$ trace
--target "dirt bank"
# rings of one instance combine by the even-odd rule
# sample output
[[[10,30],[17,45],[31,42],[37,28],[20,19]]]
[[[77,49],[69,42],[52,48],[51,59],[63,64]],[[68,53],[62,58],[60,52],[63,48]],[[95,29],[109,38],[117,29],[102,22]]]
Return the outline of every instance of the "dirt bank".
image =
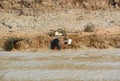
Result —
[[[61,45],[62,49],[75,49],[94,48],[100,49],[113,48],[120,48],[120,31],[119,29],[115,30],[117,29],[104,29],[102,30],[96,30],[93,32],[85,32],[79,31],[81,32],[75,32],[67,33],[68,38],[71,38],[73,41],[71,45]],[[13,50],[24,51],[37,51],[41,49],[50,49],[50,43],[53,39],[54,37],[49,36],[47,33],[45,34],[25,34],[27,35],[23,34],[19,34],[21,35],[16,37],[15,34],[11,35],[1,38],[1,40],[2,40],[0,45],[1,49],[8,49],[10,41],[13,39],[18,38],[15,40],[21,39],[23,40],[17,41],[14,45],[14,46]]]
[[[35,8],[39,12],[38,8],[39,9],[42,11],[46,11],[46,10],[48,11],[61,9],[68,8],[84,8],[90,10],[106,9],[109,9],[111,5],[112,6],[115,7],[117,6],[115,5],[120,6],[120,4],[119,0],[113,0],[113,3],[112,0],[99,0],[101,1],[95,0],[11,0],[13,1],[9,0],[10,1],[6,0],[2,0],[1,2],[0,0],[0,9],[4,9],[6,11],[10,11],[12,10],[20,14],[22,14],[26,13],[24,9],[27,9],[27,13],[31,8],[32,12],[33,12]]]
[[[99,49],[105,48],[109,48],[111,47],[118,48],[120,47],[119,42],[119,35],[120,19],[119,0],[114,0],[117,2],[113,3],[116,5],[113,5],[109,4],[108,0],[99,0],[101,1],[95,0],[11,0],[3,0],[1,1],[0,2],[0,49],[2,50],[6,49],[6,44],[8,41],[6,40],[13,39],[18,39],[15,41],[17,41],[14,45],[14,50],[22,50],[37,51],[37,50],[42,48],[49,49],[51,40],[54,38],[47,35],[48,32],[50,32],[50,30],[55,30],[59,28],[66,29],[67,31],[68,37],[73,39],[72,45],[68,46],[62,46],[63,49],[67,49],[86,48],[101,48]],[[91,33],[83,32],[86,26],[91,23],[95,28],[95,31]],[[18,41],[19,38],[22,41]]]

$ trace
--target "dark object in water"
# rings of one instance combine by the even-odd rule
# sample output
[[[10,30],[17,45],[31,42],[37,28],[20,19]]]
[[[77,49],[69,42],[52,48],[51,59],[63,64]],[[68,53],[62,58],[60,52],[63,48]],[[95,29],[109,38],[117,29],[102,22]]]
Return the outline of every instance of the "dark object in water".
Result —
[[[16,42],[21,41],[24,39],[16,38],[11,38],[7,40],[4,46],[5,51],[11,51],[14,47],[16,43]]]
[[[61,50],[61,48],[59,44],[59,40],[58,39],[54,39],[51,43],[51,50],[55,49],[57,47],[58,50]]]

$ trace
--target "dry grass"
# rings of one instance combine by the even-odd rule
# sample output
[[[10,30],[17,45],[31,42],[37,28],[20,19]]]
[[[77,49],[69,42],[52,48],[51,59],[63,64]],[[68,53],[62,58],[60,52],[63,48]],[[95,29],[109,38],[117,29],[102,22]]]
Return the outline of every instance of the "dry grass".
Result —
[[[119,35],[109,36],[111,35],[97,35],[93,34],[85,36],[78,35],[76,34],[77,35],[72,35],[70,36],[73,40],[72,48],[80,48],[82,46],[88,47],[92,48],[90,47],[96,48],[100,48],[101,49],[113,47],[114,48],[119,48],[120,46],[120,39]]]
[[[86,25],[84,31],[87,32],[94,32],[95,26],[91,23],[90,23]]]
[[[1,43],[4,43],[4,48],[3,49],[7,51],[10,51],[16,49],[20,51],[29,50],[34,51],[41,48],[45,48],[50,46],[49,43],[50,45],[51,38],[49,36],[45,35],[40,35],[42,36],[39,36],[31,38],[29,37],[28,39],[27,37],[23,38],[9,37],[11,38],[5,39],[7,40]],[[20,39],[22,40],[17,40]]]
[[[89,33],[85,35],[77,33],[78,34],[68,34],[68,38],[71,38],[73,41],[71,45],[61,45],[62,49],[70,49],[85,48],[95,48],[99,49],[112,48],[110,47],[116,48],[120,48],[120,38],[119,34],[112,35],[108,34],[104,35],[104,33],[102,34],[96,34],[93,32],[94,33]],[[47,35],[39,35],[39,36],[31,38],[23,38],[23,40],[21,40],[15,43],[14,44],[12,50],[13,48],[18,50],[20,51],[24,50],[25,52],[25,50],[36,51],[39,49],[45,48],[49,48],[50,47],[50,43],[52,40],[54,38]],[[2,43],[6,43],[4,44],[7,45],[9,44],[6,44],[9,41],[11,41],[10,39],[5,42]],[[4,46],[8,48],[9,46]]]

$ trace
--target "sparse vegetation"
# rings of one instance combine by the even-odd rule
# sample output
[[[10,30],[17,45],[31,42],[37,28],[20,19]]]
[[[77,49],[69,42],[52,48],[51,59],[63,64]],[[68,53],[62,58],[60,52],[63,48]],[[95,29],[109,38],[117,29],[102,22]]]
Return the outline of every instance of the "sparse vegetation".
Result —
[[[65,36],[67,32],[67,29],[65,28],[59,28],[55,30],[50,30],[48,33],[49,36],[55,36],[55,33],[56,31],[63,34]]]
[[[7,40],[6,41],[4,45],[4,49],[7,51],[11,51],[14,47],[15,49],[15,46],[16,42],[21,41],[24,39],[16,38],[10,38]]]
[[[14,48],[18,50],[32,48],[39,49],[45,47],[49,47],[49,43],[51,40],[55,35],[55,34],[57,30],[57,35],[62,35],[66,36],[67,33],[71,34],[72,33],[70,32],[79,34],[80,31],[84,30],[83,34],[84,33],[91,32],[88,34],[95,33],[95,26],[102,27],[119,27],[119,11],[116,10],[118,9],[111,11],[106,9],[110,9],[108,5],[108,4],[111,5],[116,6],[116,4],[120,4],[120,0],[116,2],[116,0],[109,0],[109,3],[103,0],[99,1],[95,0],[19,0],[15,1],[17,0],[10,1],[12,0],[6,1],[8,0],[2,0],[0,3],[1,16],[0,23],[1,35],[5,35],[9,37],[12,37],[13,34],[16,37],[20,37],[21,39],[21,35],[26,37],[28,37],[24,35],[28,35],[29,38],[29,34],[33,37],[29,39],[28,40],[17,41],[16,38],[11,38],[5,43],[5,50],[11,50]],[[117,47],[119,48],[119,42],[114,43],[114,41],[119,40],[114,38],[112,38],[112,42],[109,42],[109,40],[100,39],[100,37],[89,36],[81,37],[81,35],[73,36],[68,36],[73,39],[73,42],[71,46],[65,47],[65,49],[70,48],[78,48],[86,46],[87,47],[92,46],[96,48],[108,48],[110,43],[111,45],[109,46]],[[45,35],[46,36],[40,36],[39,34]],[[105,9],[103,10],[96,10],[98,9]],[[54,11],[53,8],[51,12],[51,9],[53,7],[54,7]],[[94,23],[89,23],[89,22],[93,22]],[[116,8],[111,7],[114,9]],[[108,19],[113,18],[110,20]],[[37,36],[33,36],[36,35],[37,33]],[[35,35],[34,32],[34,30],[35,31]],[[82,7],[85,6],[84,8]],[[78,9],[81,8],[83,9]],[[95,10],[97,11],[92,11]],[[49,29],[54,29],[52,30]],[[46,30],[51,30],[49,31]],[[47,32],[47,36],[46,33],[46,32]],[[15,35],[18,34],[20,35]],[[106,47],[105,45],[106,42]],[[2,48],[2,43],[1,46]]]
[[[50,6],[57,6],[56,9],[57,7],[61,8],[59,7],[63,8],[64,7],[69,8],[69,7],[73,8],[77,7],[79,8],[83,7],[81,8],[92,9],[90,10],[94,9],[92,10],[96,9],[100,9],[101,7],[105,7],[103,8],[107,7],[105,6],[109,4],[114,6],[116,5],[116,1],[114,0],[109,0],[107,3],[107,0],[103,0],[96,2],[96,0],[14,0],[10,1],[12,0],[7,1],[5,0],[1,0],[0,3],[0,8],[5,9],[13,10],[16,9],[16,10],[22,8],[38,8],[43,9],[43,8],[44,6],[44,10],[45,9],[47,9],[46,7],[48,6],[49,7],[48,10],[50,10],[50,7],[52,11],[53,7]],[[105,4],[104,6],[100,4],[102,4],[103,1]],[[118,5],[120,5],[120,1],[119,0]],[[40,3],[43,3],[44,1],[44,5],[43,7],[43,4]],[[35,4],[40,4],[38,5],[36,6]],[[71,5],[68,5],[69,4]]]
[[[109,0],[109,4],[115,6],[116,4],[115,0]]]
[[[67,31],[67,29],[65,28],[59,28],[55,31],[59,31],[57,32],[64,34],[62,35],[66,35]]]
[[[87,32],[94,32],[95,27],[94,24],[90,23],[86,25],[84,31]]]
[[[43,1],[44,0],[35,0],[36,3],[41,4]]]
[[[64,47],[61,49],[71,49],[84,48],[82,47],[87,48],[91,48],[104,49],[112,47],[116,48],[120,48],[120,37],[118,35],[114,35],[114,37],[107,35],[97,35],[93,34],[82,36],[84,35],[76,34],[70,34],[69,33],[68,38],[71,38],[73,41],[71,45],[62,46]],[[9,38],[5,43],[5,50],[7,51],[11,51],[13,49],[19,50],[19,51],[23,50],[25,51],[29,49],[31,50],[29,51],[34,51],[43,48],[49,48],[51,40],[52,40],[52,37],[50,37],[47,35],[43,35],[36,37],[27,39],[15,38]]]
[[[55,30],[51,30],[46,34],[49,35],[51,37],[55,36]]]

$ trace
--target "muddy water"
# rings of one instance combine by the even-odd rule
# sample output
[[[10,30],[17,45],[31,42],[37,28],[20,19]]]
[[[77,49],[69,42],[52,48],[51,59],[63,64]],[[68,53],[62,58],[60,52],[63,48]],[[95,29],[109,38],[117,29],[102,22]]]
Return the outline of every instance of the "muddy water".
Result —
[[[38,52],[37,53],[31,52],[0,52],[0,81],[120,81],[120,49],[110,49],[102,50],[104,49],[99,50],[95,49],[90,49],[88,50],[75,50],[57,51]]]

